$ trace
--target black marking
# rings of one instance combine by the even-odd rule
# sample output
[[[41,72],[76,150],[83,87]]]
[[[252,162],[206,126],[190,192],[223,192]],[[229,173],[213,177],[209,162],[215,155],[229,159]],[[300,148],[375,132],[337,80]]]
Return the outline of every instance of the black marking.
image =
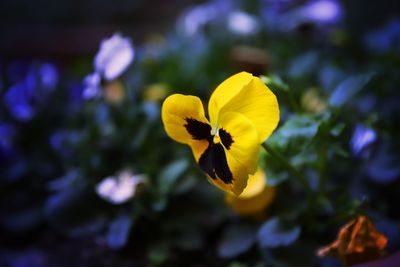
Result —
[[[231,135],[223,129],[219,129],[219,136],[221,140],[223,145],[224,145],[227,150],[229,150],[233,142],[234,144],[234,140],[233,140]]]
[[[208,123],[204,123],[192,118],[185,118],[186,122],[187,122],[184,126],[190,135],[191,135],[194,140],[205,140],[210,139],[211,135],[211,127]]]
[[[220,144],[215,144],[211,141],[209,145],[205,151],[201,156],[199,160],[199,165],[203,171],[204,171],[213,179],[220,179],[226,184],[231,184],[233,181],[233,177],[228,165],[225,152],[223,146]]]

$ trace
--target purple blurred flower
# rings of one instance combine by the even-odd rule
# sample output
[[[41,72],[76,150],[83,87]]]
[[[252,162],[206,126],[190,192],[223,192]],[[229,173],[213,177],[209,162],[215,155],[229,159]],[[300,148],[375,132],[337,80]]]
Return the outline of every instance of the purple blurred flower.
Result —
[[[302,6],[289,10],[285,12],[274,10],[269,10],[264,8],[266,23],[268,27],[272,30],[283,31],[290,31],[295,29],[304,24],[309,23],[319,26],[324,26],[329,25],[336,24],[340,22],[342,18],[343,9],[339,2],[335,0],[315,0],[317,1],[312,1]]]
[[[115,79],[123,73],[131,63],[133,61],[135,53],[130,39],[126,37],[122,37],[120,34],[116,33],[111,37],[102,41],[99,51],[95,57],[94,62],[95,71],[104,77],[105,80],[110,81]]]
[[[367,34],[364,39],[366,43],[367,48],[373,51],[380,53],[384,53],[390,51],[400,51],[400,18],[393,20],[388,23],[383,27]]]
[[[195,6],[186,11],[178,20],[178,31],[182,33],[187,36],[193,36],[200,33],[204,30],[205,26],[213,21],[226,15],[232,8],[232,1],[226,0],[219,0],[215,1],[211,1],[207,3]]]
[[[336,23],[340,20],[342,13],[342,9],[340,5],[337,1],[333,0],[319,0],[310,3],[304,6],[298,10],[299,14],[302,18],[305,21],[320,24],[327,24]]]
[[[365,149],[377,140],[377,136],[376,132],[372,129],[364,126],[360,124],[358,124],[355,129],[352,137],[350,143],[351,148],[353,153],[358,156],[360,155],[365,157],[369,157],[369,152]]]
[[[227,20],[228,28],[230,31],[239,35],[249,35],[257,33],[259,31],[260,27],[259,23],[255,17],[241,11],[234,11],[229,14]]]

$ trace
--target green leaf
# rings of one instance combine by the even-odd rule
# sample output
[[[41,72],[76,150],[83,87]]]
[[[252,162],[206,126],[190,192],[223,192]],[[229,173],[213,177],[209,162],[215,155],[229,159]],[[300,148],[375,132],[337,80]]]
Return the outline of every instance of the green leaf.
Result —
[[[184,159],[182,159],[173,162],[165,167],[159,176],[159,181],[160,189],[161,193],[165,194],[169,192],[172,188],[176,182],[179,177],[187,170],[188,165],[188,161]]]
[[[130,230],[132,226],[133,222],[132,218],[129,216],[124,214],[118,217],[113,221],[110,224],[106,239],[107,241],[108,246],[113,249],[120,249],[124,247],[128,241],[129,237]]]
[[[346,126],[344,123],[338,123],[338,124],[334,126],[334,127],[330,129],[330,133],[331,135],[336,137],[340,136],[341,132],[342,133]]]
[[[302,54],[297,57],[291,62],[290,67],[288,71],[289,76],[295,79],[298,79],[306,77],[312,74],[317,67],[319,58],[319,54],[317,52],[313,51],[309,51],[309,52]]]
[[[280,147],[285,148],[291,143],[300,143],[304,146],[310,143],[313,137],[317,134],[318,130],[319,123],[316,118],[309,115],[293,115],[283,126],[279,128],[275,134],[267,141],[274,145],[276,145]]]
[[[266,172],[268,179],[268,185],[273,187],[276,186],[277,186],[282,183],[289,179],[291,177],[289,173],[285,171],[286,172],[277,172],[279,173],[274,172],[268,168],[263,168],[267,171]]]
[[[375,74],[373,73],[367,73],[349,77],[339,84],[334,91],[330,97],[329,102],[330,106],[340,107],[344,105],[348,102],[362,89],[368,84]]]
[[[273,217],[262,225],[258,233],[258,242],[261,248],[273,248],[287,246],[291,244],[297,240],[300,234],[301,230],[300,226],[285,226],[282,222],[278,217]]]
[[[268,76],[261,75],[260,78],[267,86],[284,91],[289,91],[289,86],[278,76],[273,74]]]
[[[251,246],[255,243],[256,240],[257,230],[255,226],[251,224],[247,224],[241,223],[243,224],[235,224],[228,226],[228,227],[223,234],[218,247],[218,255],[223,258],[232,258],[237,256],[249,250]]]

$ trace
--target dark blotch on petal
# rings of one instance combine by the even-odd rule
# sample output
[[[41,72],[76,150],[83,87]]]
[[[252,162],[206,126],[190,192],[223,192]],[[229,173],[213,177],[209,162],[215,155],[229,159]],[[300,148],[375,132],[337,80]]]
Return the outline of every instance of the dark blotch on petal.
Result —
[[[208,123],[204,123],[192,118],[185,118],[186,122],[187,122],[184,126],[190,135],[191,135],[194,140],[205,140],[210,138],[211,136],[211,127]]]
[[[215,144],[211,142],[208,147],[202,155],[199,160],[199,164],[202,170],[206,172],[213,180],[218,178],[222,180],[226,184],[231,184],[233,180],[233,177],[228,165],[225,152],[223,146],[220,144]]]
[[[233,140],[231,135],[223,129],[220,129],[219,132],[219,136],[222,142],[222,143],[225,147],[225,148],[229,150],[230,148],[230,147],[234,141]]]

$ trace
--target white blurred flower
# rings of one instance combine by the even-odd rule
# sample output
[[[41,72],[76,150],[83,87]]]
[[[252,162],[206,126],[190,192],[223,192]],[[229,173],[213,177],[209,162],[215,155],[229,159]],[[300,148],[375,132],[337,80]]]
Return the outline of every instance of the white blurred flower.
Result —
[[[120,34],[116,33],[111,37],[107,39],[102,41],[100,48],[95,58],[94,62],[95,70],[103,76],[105,80],[110,81],[115,79],[123,73],[131,63],[134,58],[134,49],[131,42],[130,38],[126,37],[122,37]]]
[[[100,76],[97,72],[89,74],[85,77],[83,84],[84,84],[83,93],[83,98],[86,99],[91,99],[100,97],[102,94],[102,90],[100,86],[101,80]]]
[[[121,204],[125,202],[134,197],[138,183],[139,184],[145,181],[145,175],[133,175],[131,171],[124,171],[115,176],[111,176],[104,178],[101,182],[97,184],[96,189],[97,194],[102,198],[107,201],[113,204]]]
[[[244,12],[240,11],[235,11],[230,13],[228,17],[228,22],[227,20],[229,30],[233,32],[234,33],[242,35],[248,35],[256,33],[259,29],[259,25],[257,19],[254,17]]]

